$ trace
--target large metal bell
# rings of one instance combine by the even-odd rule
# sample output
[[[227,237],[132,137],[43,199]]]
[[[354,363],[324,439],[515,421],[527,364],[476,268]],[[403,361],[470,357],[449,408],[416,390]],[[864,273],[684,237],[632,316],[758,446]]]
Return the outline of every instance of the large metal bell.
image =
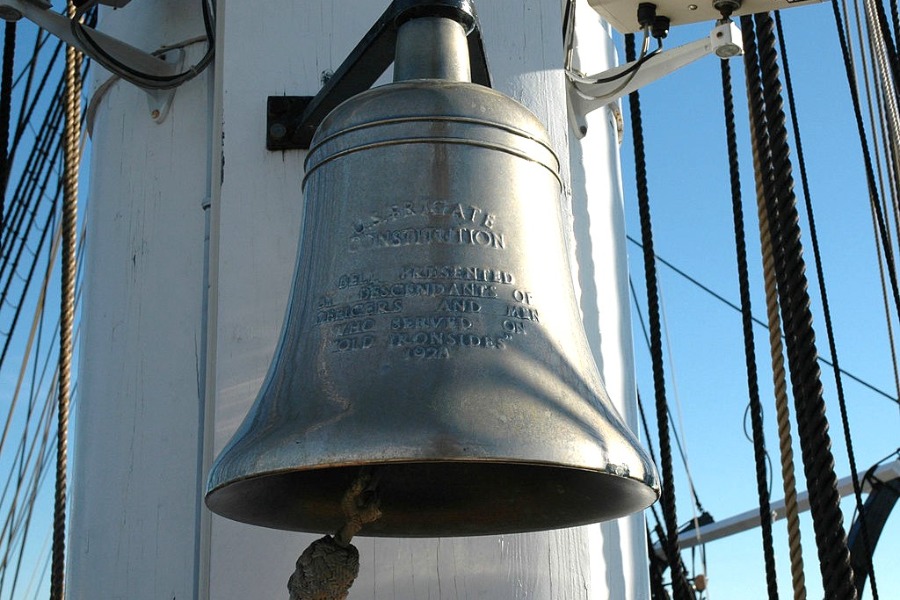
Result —
[[[659,495],[656,470],[610,402],[588,347],[575,297],[561,218],[559,165],[543,126],[526,108],[496,91],[469,82],[465,27],[456,20],[418,15],[400,27],[394,83],[359,94],[334,110],[318,130],[306,162],[304,222],[292,294],[279,347],[255,405],[210,472],[206,502],[213,511],[234,520],[281,529],[333,533],[348,519],[341,502],[363,470],[382,515],[359,533],[374,536],[459,536],[542,530],[602,521],[644,509]]]

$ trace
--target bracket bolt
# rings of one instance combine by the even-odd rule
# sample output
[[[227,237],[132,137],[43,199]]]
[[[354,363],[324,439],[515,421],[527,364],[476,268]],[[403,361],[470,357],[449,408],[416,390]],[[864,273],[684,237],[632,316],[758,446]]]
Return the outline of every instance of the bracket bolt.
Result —
[[[287,134],[287,129],[284,124],[280,123],[273,123],[269,129],[269,134],[271,138],[277,140],[281,140],[285,138]]]

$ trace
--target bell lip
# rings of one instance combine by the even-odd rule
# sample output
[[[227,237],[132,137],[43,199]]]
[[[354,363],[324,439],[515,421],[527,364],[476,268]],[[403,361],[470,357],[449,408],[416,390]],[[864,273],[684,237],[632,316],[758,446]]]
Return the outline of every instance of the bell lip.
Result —
[[[366,468],[379,483],[391,477],[394,470],[411,475],[404,479],[420,479],[416,474],[441,471],[455,473],[471,471],[470,476],[480,471],[491,476],[484,479],[525,484],[524,497],[500,488],[493,505],[490,500],[484,503],[488,514],[495,514],[498,506],[508,507],[509,503],[518,501],[543,503],[543,508],[530,506],[538,515],[528,515],[518,507],[513,512],[498,516],[487,522],[470,514],[449,518],[444,514],[435,513],[432,507],[413,506],[415,523],[398,524],[397,520],[384,517],[360,530],[359,537],[461,537],[535,532],[587,525],[614,519],[643,511],[658,500],[661,492],[655,468],[651,463],[643,479],[620,473],[611,465],[600,469],[548,462],[478,458],[445,460],[439,459],[371,461],[288,469],[234,479],[207,490],[204,503],[214,513],[237,522],[274,529],[322,534],[335,532],[343,525],[344,517],[338,514],[322,517],[304,516],[303,521],[282,516],[259,518],[247,512],[247,507],[259,510],[259,499],[270,500],[274,488],[301,487],[306,478],[311,489],[318,487],[310,481],[322,475],[343,480],[342,490],[348,489],[362,468]],[[570,483],[572,495],[583,496],[574,501],[559,495],[554,503],[548,499],[555,494],[544,490],[535,494],[524,475],[546,474],[548,470],[556,471],[554,476],[540,481],[542,489]],[[338,512],[342,493],[338,491],[328,502]],[[416,497],[417,491],[404,491],[396,497]],[[234,502],[235,496],[244,496],[248,493],[255,498]],[[474,511],[475,503],[469,502],[460,512]],[[612,509],[596,508],[607,505],[612,498]],[[385,512],[393,512],[394,506],[383,506]],[[464,480],[464,486],[474,478]]]

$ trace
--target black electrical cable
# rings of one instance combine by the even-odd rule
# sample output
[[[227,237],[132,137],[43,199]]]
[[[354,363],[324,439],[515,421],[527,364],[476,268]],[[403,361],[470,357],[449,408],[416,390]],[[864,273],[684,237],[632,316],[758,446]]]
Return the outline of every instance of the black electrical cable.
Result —
[[[825,596],[838,600],[857,598],[842,516],[820,377],[802,250],[783,108],[772,17],[766,12],[750,18],[742,17],[745,52],[753,43],[753,27],[755,22],[759,44],[759,60],[764,110],[764,125],[768,131],[772,166],[771,177],[763,177],[763,183],[773,247],[775,253],[775,268],[781,309],[786,336],[787,352],[796,409],[799,436],[807,482]],[[759,122],[759,110],[752,110],[750,116]]]
[[[840,368],[824,273],[806,167],[792,83],[784,33],[779,11],[775,11],[774,15],[790,112],[797,157],[805,203],[809,231],[813,252],[828,343],[834,366],[834,375],[844,435],[857,509],[863,516],[865,512],[850,428],[847,408]],[[869,574],[873,600],[879,599],[872,560],[872,552],[867,528],[864,519],[861,531],[864,548],[867,554]]]
[[[140,71],[122,62],[111,55],[89,34],[87,29],[76,19],[71,20],[70,25],[72,33],[82,45],[91,58],[118,76],[138,86],[153,89],[169,89],[180,86],[203,72],[212,62],[215,52],[214,10],[206,0],[200,0],[207,42],[207,50],[203,57],[194,65],[184,72],[173,75],[161,76]]]
[[[666,528],[664,545],[671,572],[675,600],[691,600],[693,595],[681,566],[678,538],[673,469],[669,438],[665,378],[662,357],[662,347],[659,303],[656,285],[656,271],[653,256],[653,242],[642,125],[640,101],[638,92],[632,92],[629,97],[635,161],[637,192],[644,249],[644,264],[648,297],[648,309],[650,321],[652,357],[659,437],[662,478],[661,485],[662,489],[661,502]],[[633,33],[625,36],[626,60],[630,62],[635,59],[635,41]]]
[[[742,321],[749,402],[748,408],[751,419],[760,519],[768,595],[770,600],[777,600],[778,593],[772,525],[772,515],[769,497],[762,405],[759,397],[758,376],[755,355],[745,230],[742,203],[740,175],[730,65],[727,60],[720,60],[726,131],[726,141],[729,165],[738,277],[741,302]]]

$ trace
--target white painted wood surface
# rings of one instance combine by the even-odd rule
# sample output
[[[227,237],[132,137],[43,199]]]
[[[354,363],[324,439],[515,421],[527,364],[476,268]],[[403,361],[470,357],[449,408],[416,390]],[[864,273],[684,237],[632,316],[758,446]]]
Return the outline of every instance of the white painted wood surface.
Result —
[[[218,0],[219,51],[212,91],[207,76],[178,90],[171,115],[159,126],[148,119],[142,93],[119,82],[102,102],[94,138],[91,228],[75,461],[69,585],[71,598],[204,599],[287,598],[286,583],[298,555],[314,537],[239,525],[198,510],[197,464],[207,465],[230,437],[254,399],[278,340],[293,269],[302,211],[302,152],[270,153],[264,147],[266,95],[316,93],[323,71],[334,70],[385,8],[387,0]],[[624,245],[624,226],[615,130],[605,109],[592,116],[589,135],[581,142],[568,139],[559,0],[480,0],[478,8],[495,87],[530,107],[547,126],[564,166],[570,201],[563,209],[575,225],[578,282],[590,341],[610,393],[633,426],[635,401]],[[489,598],[493,599],[648,598],[643,520],[641,515],[606,524],[537,534],[423,540],[357,539],[363,569],[351,593],[351,599]],[[104,23],[125,39],[140,40],[147,48],[202,32],[199,13],[173,0],[143,0],[111,15]],[[206,406],[201,399],[203,340],[203,202],[210,164],[212,201]],[[610,38],[584,0],[579,1],[579,33],[593,56],[585,70],[599,70],[612,58]]]
[[[71,513],[68,546],[68,583],[70,599],[191,598],[195,587],[195,525],[199,498],[198,428],[200,405],[199,385],[204,227],[203,200],[206,195],[208,142],[208,76],[204,76],[177,90],[176,102],[164,124],[153,123],[146,94],[127,84],[116,82],[101,99],[94,131],[95,144],[86,219],[90,222],[85,263],[85,294],[81,318],[82,336],[72,447]],[[127,11],[108,13],[104,28],[148,50],[202,34],[202,21],[182,3],[137,2]],[[95,68],[93,88],[110,76]],[[203,51],[202,44],[188,48],[194,61]]]

